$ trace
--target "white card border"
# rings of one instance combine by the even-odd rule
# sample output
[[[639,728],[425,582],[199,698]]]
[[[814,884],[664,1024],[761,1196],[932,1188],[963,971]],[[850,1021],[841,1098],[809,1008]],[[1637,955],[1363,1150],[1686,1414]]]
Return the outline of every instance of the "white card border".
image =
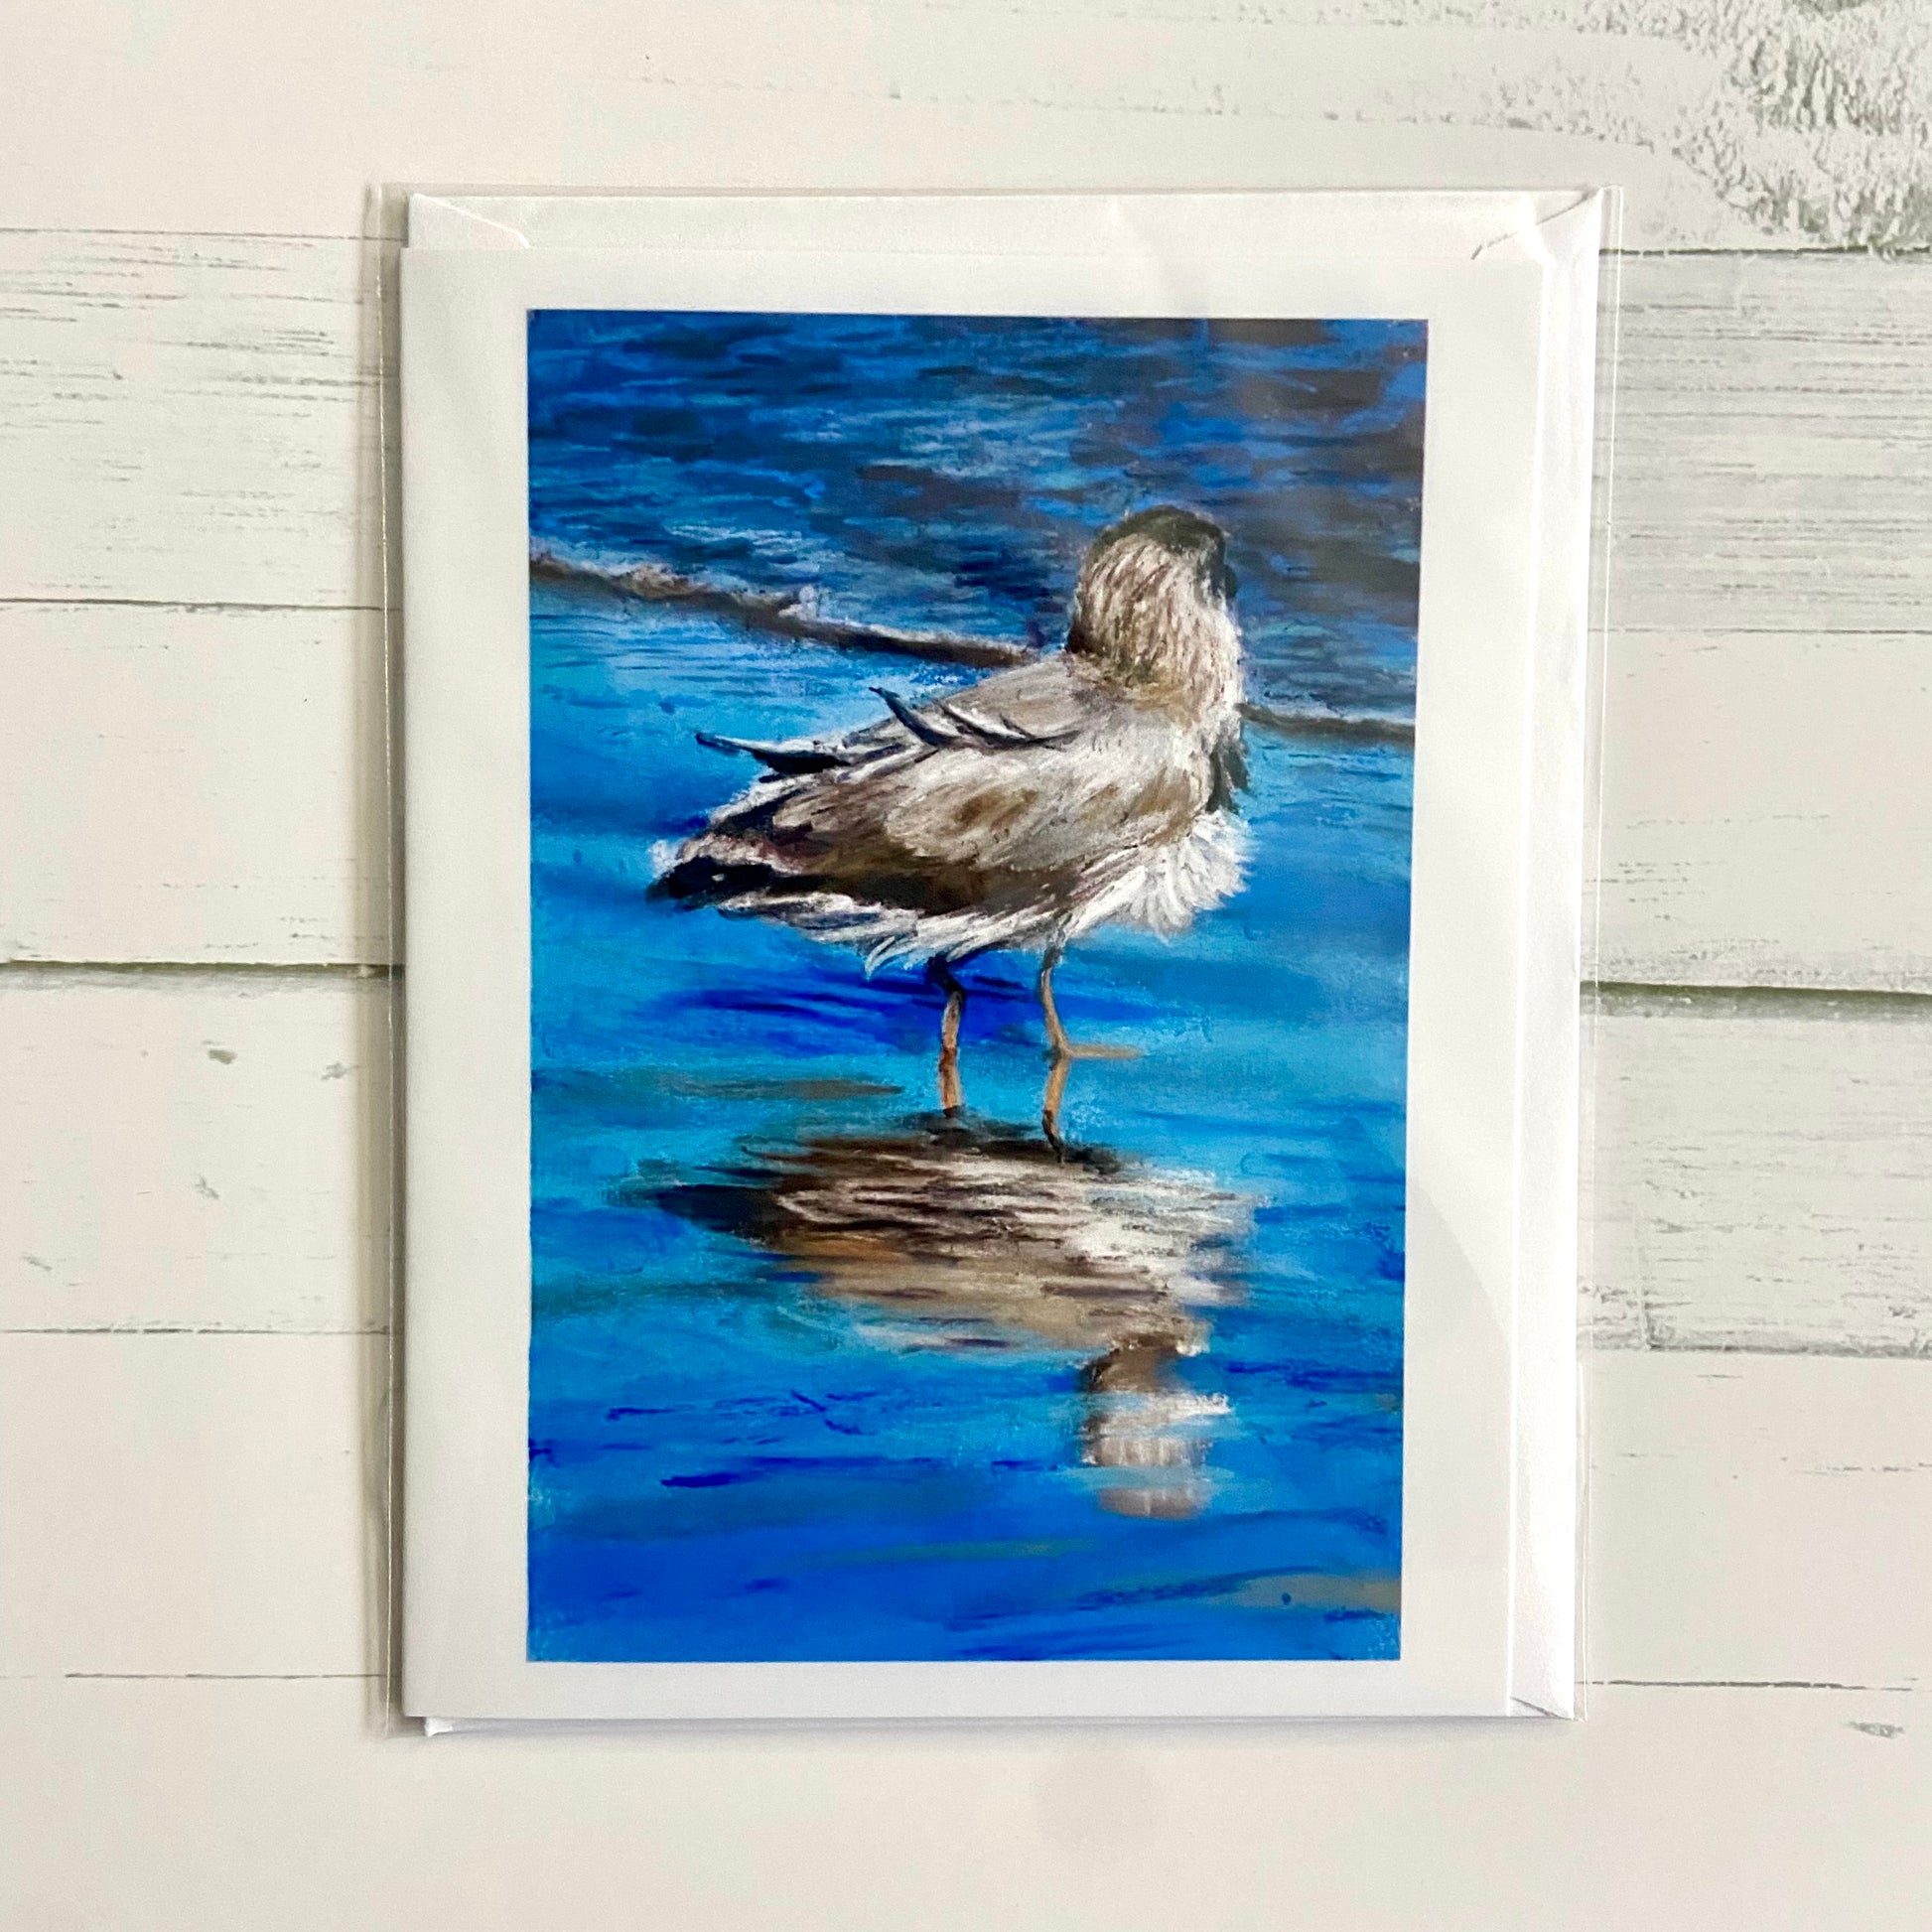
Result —
[[[1117,216],[1123,198],[1097,198],[1084,250],[1031,251],[1020,219],[1009,251],[886,248],[849,235],[818,246],[810,201],[785,206],[797,247],[727,247],[732,222],[673,249],[408,248],[403,259],[407,968],[406,1405],[403,1703],[409,1713],[468,1719],[824,1719],[1503,1714],[1522,1707],[1512,1680],[1513,1626],[1527,1615],[1549,1622],[1565,1656],[1570,1603],[1526,1587],[1515,1522],[1518,1217],[1523,1194],[1575,1175],[1575,1132],[1518,1145],[1543,1046],[1525,1035],[1525,977],[1565,942],[1574,961],[1577,877],[1532,883],[1526,869],[1541,771],[1581,750],[1532,740],[1538,605],[1553,595],[1538,520],[1569,479],[1546,475],[1551,276],[1534,254],[1441,262],[1298,245],[1293,197],[1281,197],[1279,253],[1218,254],[1195,222],[1187,249]],[[528,1248],[527,544],[524,374],[526,313],[539,306],[1079,314],[1419,316],[1430,322],[1412,960],[1402,1658],[1372,1663],[559,1664],[524,1657]],[[1575,1279],[1534,1290],[1571,1299]]]

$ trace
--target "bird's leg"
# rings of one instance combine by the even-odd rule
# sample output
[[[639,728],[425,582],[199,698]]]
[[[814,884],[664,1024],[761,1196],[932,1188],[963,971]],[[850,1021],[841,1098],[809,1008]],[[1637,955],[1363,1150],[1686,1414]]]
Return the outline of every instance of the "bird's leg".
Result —
[[[1045,1139],[1055,1150],[1065,1150],[1058,1124],[1070,1067],[1076,1058],[1136,1058],[1138,1048],[1107,1045],[1080,1045],[1069,1038],[1058,1014],[1051,978],[1062,952],[1055,946],[1044,952],[1036,986],[1045,1028],[1050,1062],[1041,1102],[1041,1125]]]
[[[1049,1054],[1056,1063],[1075,1058],[1132,1058],[1138,1056],[1138,1049],[1124,1046],[1079,1044],[1069,1038],[1059,1017],[1052,987],[1052,975],[1061,957],[1061,948],[1053,947],[1044,952],[1037,981],[1037,994],[1042,1012]]]
[[[1073,1048],[1058,1016],[1052,988],[1052,974],[1060,957],[1059,948],[1050,948],[1043,955],[1037,981],[1037,993],[1042,1011],[1049,1049],[1056,1062],[1072,1056]]]
[[[1059,1118],[1072,1058],[1071,1054],[1056,1054],[1051,1061],[1042,1096],[1041,1111],[1041,1125],[1044,1138],[1055,1151],[1064,1154],[1064,1143],[1059,1128]]]
[[[928,966],[928,978],[947,993],[941,1028],[937,1074],[940,1106],[943,1112],[954,1115],[963,1107],[963,1089],[958,1068],[958,1036],[966,990],[943,960],[935,959]]]

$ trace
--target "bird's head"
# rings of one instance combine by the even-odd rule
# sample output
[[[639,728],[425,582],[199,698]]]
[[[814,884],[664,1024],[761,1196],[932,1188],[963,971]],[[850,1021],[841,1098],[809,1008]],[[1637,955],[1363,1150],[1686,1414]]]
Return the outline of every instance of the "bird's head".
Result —
[[[1112,680],[1199,717],[1238,705],[1241,693],[1241,638],[1230,609],[1236,582],[1226,563],[1226,535],[1214,521],[1183,508],[1166,505],[1139,511],[1104,530],[1089,547],[1080,571],[1066,648]]]

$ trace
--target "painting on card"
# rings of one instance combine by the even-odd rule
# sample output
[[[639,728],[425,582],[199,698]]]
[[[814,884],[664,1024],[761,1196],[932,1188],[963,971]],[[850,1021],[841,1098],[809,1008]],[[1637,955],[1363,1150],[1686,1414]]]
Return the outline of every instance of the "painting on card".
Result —
[[[529,314],[531,1131],[527,1657],[552,1662],[1393,1659],[1401,1652],[1406,1092],[1413,751],[1427,338],[1422,322],[914,316],[536,309]]]

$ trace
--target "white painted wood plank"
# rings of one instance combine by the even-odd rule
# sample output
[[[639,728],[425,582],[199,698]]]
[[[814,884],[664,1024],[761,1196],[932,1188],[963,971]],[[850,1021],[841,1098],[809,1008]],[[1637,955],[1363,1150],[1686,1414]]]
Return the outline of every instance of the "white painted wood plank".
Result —
[[[376,354],[363,293],[364,250],[352,241],[2,231],[0,244],[0,597],[339,606],[376,603]]]
[[[1593,1022],[1587,1084],[1593,1099],[1594,1173],[1587,1171],[1587,1224],[1599,1346],[1920,1353],[1932,1350],[1932,1000],[1850,1000],[1765,993],[1724,997],[1666,993],[1604,999]]]
[[[383,1338],[332,1335],[38,1335],[0,1334],[0,1656],[8,1673],[363,1674],[382,1658],[384,1455],[376,1449],[386,1409]]]
[[[1219,1847],[1249,1873],[1293,1836],[1294,1898],[1326,1923],[1440,1925],[1601,1925],[1553,1915],[1576,1892],[1573,1861],[1655,1834],[1658,1859],[1724,1848],[1709,1883],[1749,1916],[1701,1923],[1812,1926],[1819,1892],[1800,1890],[1790,1918],[1770,1916],[1733,1858],[1770,1813],[1802,1833],[1802,1871],[1863,1854],[1910,1878],[1931,1766],[1922,1683],[1932,1643],[1922,1617],[1932,1427],[1921,1362],[1628,1358],[1597,1364],[1592,1382],[1590,1674],[1599,1679],[1583,1725],[1308,1726],[1264,1732],[695,1736],[462,1739],[427,1745],[371,1734],[373,1686],[260,1681],[367,1669],[366,1449],[375,1368],[350,1340],[313,1337],[10,1336],[0,1348],[0,1634],[15,1842],[55,1847],[42,1863],[9,1863],[13,1895],[124,1919],[89,1883],[133,1882],[156,1924],[209,1924],[210,1884],[246,1924],[520,1923],[539,1899],[571,1922],[637,1861],[661,1875],[690,1832],[773,1833],[795,1904],[804,1838],[859,1819],[894,1855],[854,1856],[886,1893],[806,1892],[804,1924],[895,1923],[905,1867],[981,1833],[1025,1884],[932,1923],[1016,1923],[1014,1900],[1049,1907],[1053,1926],[1149,1832],[1173,1844],[1148,1869],[1197,1868]],[[735,1892],[708,1859],[656,1900],[676,1924],[726,1923],[769,1891]],[[1391,1897],[1363,1894],[1359,1858],[1332,1858],[1336,1840],[1383,1832],[1403,1847]],[[1451,1861],[1505,1855],[1512,1878],[1470,1894],[1468,1918],[1444,1915]],[[182,1851],[186,1816],[233,1817],[239,1807],[255,1826],[210,1863]],[[1253,1891],[1188,1892],[1177,1925],[1252,1924]],[[116,1857],[96,1863],[84,1850],[110,1828]],[[643,1902],[633,1887],[612,1908],[630,1924]],[[1812,1688],[1725,1690],[1741,1679]]]
[[[1077,0],[1050,8],[755,0],[692,9],[668,1],[565,0],[541,13],[497,7],[483,32],[472,15],[428,7],[401,19],[369,0],[343,0],[323,32],[299,14],[238,21],[217,7],[182,9],[165,35],[130,35],[111,0],[0,16],[0,66],[37,76],[0,132],[15,218],[44,224],[355,232],[369,179],[793,188],[1062,186],[1624,182],[1643,245],[1906,244],[1925,239],[1927,57],[1916,0],[1871,0],[1854,9],[1765,0],[1695,9],[1650,0],[1278,0],[1231,9],[1208,0]]]
[[[1603,976],[1893,987],[1929,983],[1922,788],[1868,782],[1924,739],[1932,708],[1915,633],[1838,639],[1875,621],[1925,625],[1932,571],[1932,496],[1916,483],[1932,454],[1930,270],[1884,262],[1684,261],[1628,263],[1613,590],[1618,612],[1665,627],[1612,637],[1607,721]],[[21,699],[0,720],[9,825],[0,945],[17,958],[376,959],[383,955],[379,653],[374,630],[318,613],[141,611],[0,605],[0,641]],[[1,413],[21,512],[0,522],[0,588],[13,594],[352,602],[373,577],[365,418],[371,406],[352,244],[0,235],[0,283],[14,298],[0,335],[25,348],[0,369],[22,407]]]
[[[0,1686],[0,1724],[14,1742],[0,1771],[9,1859],[0,1882],[0,1921],[23,1932],[114,1925],[149,1932],[526,1931],[532,1926],[784,1932],[1100,1932],[1123,1924],[1203,1932],[1318,1925],[1336,1932],[1813,1932],[1921,1925],[1932,1890],[1932,1733],[1923,1697],[1866,1693],[1629,1690],[1601,1692],[1585,1723],[1341,1725],[1152,1733],[1145,1729],[417,1738],[376,1735],[355,1684],[17,1683]]]
[[[382,1654],[386,1374],[379,1338],[300,1335],[15,1335],[0,1336],[0,1671],[12,1674],[351,1674],[378,1668]],[[1932,1497],[1932,1371],[1922,1361],[1649,1355],[1599,1357],[1589,1374],[1589,1554],[1586,1672],[1595,1683],[1784,1683],[1913,1691],[1932,1686],[1932,1633],[1921,1610],[1932,1586],[1932,1547],[1921,1532]]]
[[[1697,636],[1628,630],[1610,638],[1606,649],[1595,976],[1621,982],[1932,991],[1932,787],[1915,780],[1932,728],[1932,635],[1757,633]]]
[[[0,654],[12,695],[0,722],[0,959],[378,963],[388,957],[388,853],[381,634],[373,614],[0,605]],[[1932,732],[1932,636],[1737,633],[1694,637],[1627,631],[1610,640],[1604,725],[1597,976],[1630,982],[1932,990],[1932,787],[1873,779],[1912,769]]]
[[[377,614],[325,611],[0,605],[0,655],[8,690],[0,731],[0,958],[25,959],[355,962],[388,958],[389,892],[384,645]]]
[[[49,974],[19,969],[0,977],[0,1158],[10,1238],[0,1253],[0,1325],[345,1330],[382,1319],[389,1214],[386,984],[326,977]],[[1932,1351],[1932,1003],[1644,994],[1606,999],[1591,1023],[1595,1142],[1589,1274],[1599,1346],[1901,1353]]]
[[[388,987],[378,982],[270,976],[14,974],[0,978],[0,1327],[356,1329],[385,1319],[390,1189]]]
[[[1626,262],[1622,278],[1614,434],[1610,603],[1612,624],[1665,629],[1932,630],[1932,262],[1724,256]]]
[[[1932,1629],[1922,1609],[1932,1586],[1932,1545],[1922,1528],[1932,1517],[1932,1363],[1909,1360],[1652,1353],[1596,1354],[1587,1369],[1587,1528],[1586,1675],[1594,1681],[1766,1682],[1932,1689]]]
[[[0,598],[356,605],[377,602],[373,325],[357,305],[364,251],[354,242],[0,233],[0,467],[13,501],[0,525]],[[1625,263],[1616,432],[1612,603],[1615,623],[1673,631],[1932,629],[1932,496],[1921,485],[1932,450],[1932,266],[1859,258],[1676,257]]]

